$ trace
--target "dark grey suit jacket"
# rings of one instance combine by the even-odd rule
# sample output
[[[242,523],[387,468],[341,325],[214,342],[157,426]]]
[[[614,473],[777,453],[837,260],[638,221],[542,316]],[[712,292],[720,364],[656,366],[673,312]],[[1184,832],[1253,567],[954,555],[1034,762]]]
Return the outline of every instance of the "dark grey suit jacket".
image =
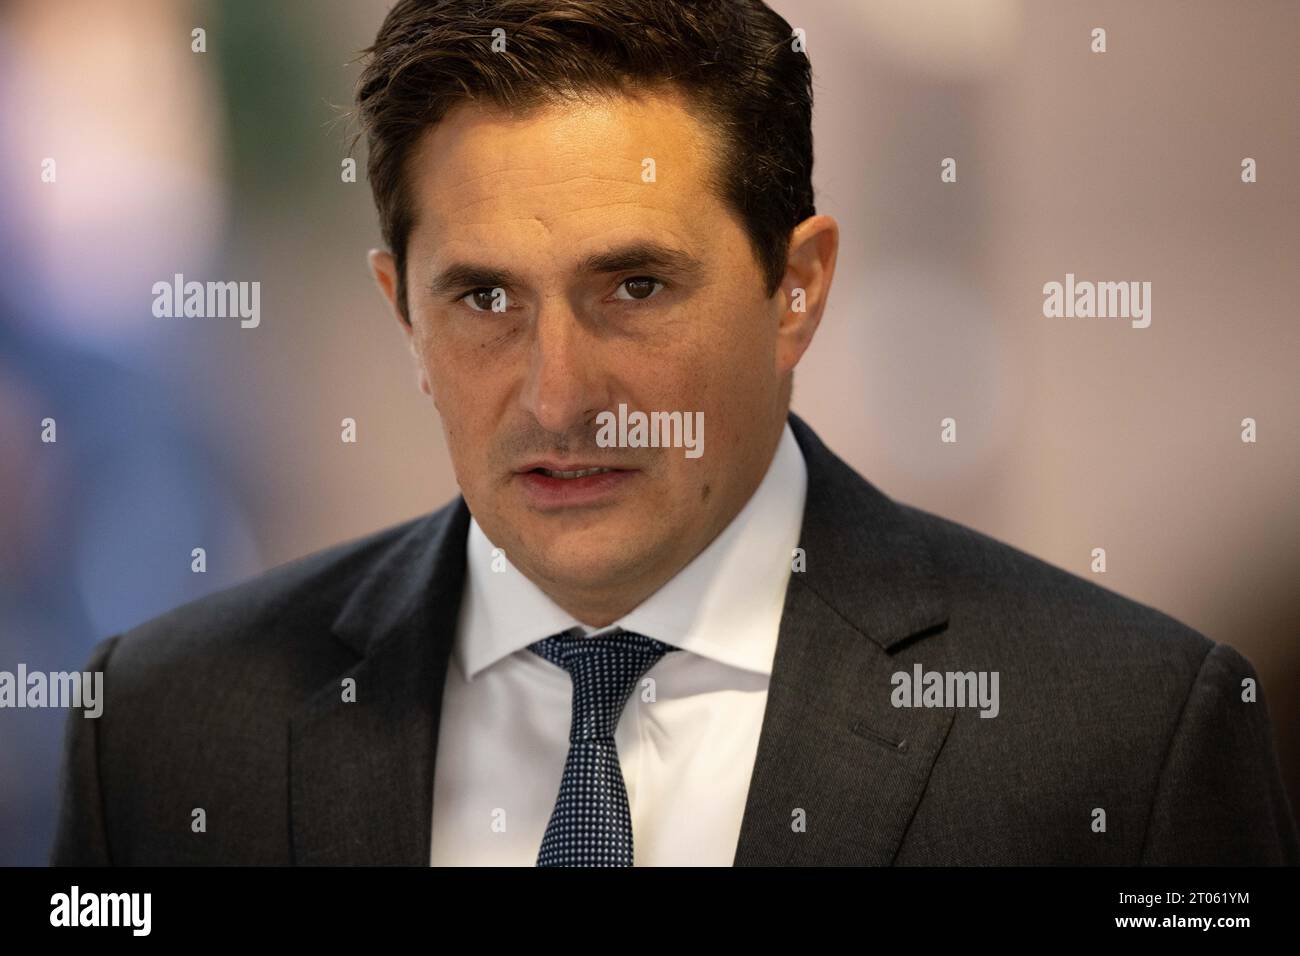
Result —
[[[1257,676],[1242,655],[1157,612],[957,524],[890,500],[829,451],[797,416],[790,418],[810,476],[801,540],[807,567],[791,576],[735,864],[1297,864],[1300,851],[1264,701],[1243,702],[1242,680]],[[441,695],[464,583],[468,510],[461,498],[431,515],[284,565],[235,588],[201,599],[97,645],[86,669],[105,671],[105,704],[101,718],[69,717],[63,776],[64,795],[53,861],[59,864],[428,864]],[[890,675],[918,664],[928,671],[998,671],[1000,713],[988,719],[971,707],[894,707]],[[356,678],[357,702],[341,700],[344,677]],[[206,833],[190,828],[195,808],[206,813]]]

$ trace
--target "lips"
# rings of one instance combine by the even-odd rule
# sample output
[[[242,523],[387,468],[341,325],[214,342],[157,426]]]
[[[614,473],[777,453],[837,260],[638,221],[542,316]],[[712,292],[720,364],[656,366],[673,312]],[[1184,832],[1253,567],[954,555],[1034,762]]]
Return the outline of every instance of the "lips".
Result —
[[[577,461],[544,460],[529,463],[515,473],[516,481],[527,505],[538,511],[547,512],[579,507],[606,506],[618,501],[640,474],[636,469],[627,469]]]
[[[615,470],[607,467],[594,467],[571,470],[563,470],[543,468],[532,469],[533,472],[540,473],[548,477],[568,480],[606,473]]]
[[[591,461],[552,459],[538,459],[523,464],[515,470],[517,474],[542,474],[548,477],[570,479],[614,471],[628,470],[616,466],[599,464]]]

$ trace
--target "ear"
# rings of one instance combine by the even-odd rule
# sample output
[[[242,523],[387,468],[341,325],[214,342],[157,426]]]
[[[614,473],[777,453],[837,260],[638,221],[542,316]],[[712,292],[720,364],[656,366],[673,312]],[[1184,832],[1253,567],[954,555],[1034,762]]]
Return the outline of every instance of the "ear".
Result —
[[[420,390],[431,397],[432,392],[418,347],[418,338],[412,325],[403,315],[397,299],[397,272],[395,259],[389,251],[378,249],[371,249],[368,254],[369,267],[377,285],[407,339],[408,345],[416,365]]]
[[[792,231],[786,271],[776,301],[779,310],[776,352],[776,372],[782,376],[793,370],[810,344],[823,314],[834,272],[839,242],[839,231],[837,221],[827,215],[816,215],[805,220]]]
[[[368,255],[369,268],[376,283],[394,315],[407,333],[410,334],[410,327],[404,317],[397,301],[397,273],[395,260],[390,252],[380,249],[370,249]]]

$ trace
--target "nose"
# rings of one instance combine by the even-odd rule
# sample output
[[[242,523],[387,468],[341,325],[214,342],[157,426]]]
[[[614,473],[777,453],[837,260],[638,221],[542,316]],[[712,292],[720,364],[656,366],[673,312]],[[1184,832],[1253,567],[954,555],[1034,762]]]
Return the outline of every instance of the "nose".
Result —
[[[521,404],[546,431],[561,435],[580,430],[591,424],[596,413],[607,406],[608,400],[599,366],[595,340],[573,309],[558,296],[544,300],[537,314],[526,380],[521,391]]]

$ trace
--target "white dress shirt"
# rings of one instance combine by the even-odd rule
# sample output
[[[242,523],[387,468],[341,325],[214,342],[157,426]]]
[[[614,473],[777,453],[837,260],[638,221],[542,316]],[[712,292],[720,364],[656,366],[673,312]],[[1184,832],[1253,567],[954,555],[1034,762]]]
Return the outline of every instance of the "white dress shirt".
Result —
[[[599,631],[583,626],[512,566],[493,572],[493,545],[473,519],[467,539],[467,574],[456,638],[445,684],[435,768],[431,865],[534,865],[556,799],[569,747],[572,687],[569,673],[526,649],[530,643],[577,626],[590,636],[620,627],[681,648],[661,658],[644,675],[655,680],[654,702],[645,702],[639,681],[616,726],[615,741],[628,794],[636,865],[732,865],[755,758],[793,552],[798,545],[807,484],[804,459],[788,422],[764,479],[734,520],[686,567],[626,616]]]

